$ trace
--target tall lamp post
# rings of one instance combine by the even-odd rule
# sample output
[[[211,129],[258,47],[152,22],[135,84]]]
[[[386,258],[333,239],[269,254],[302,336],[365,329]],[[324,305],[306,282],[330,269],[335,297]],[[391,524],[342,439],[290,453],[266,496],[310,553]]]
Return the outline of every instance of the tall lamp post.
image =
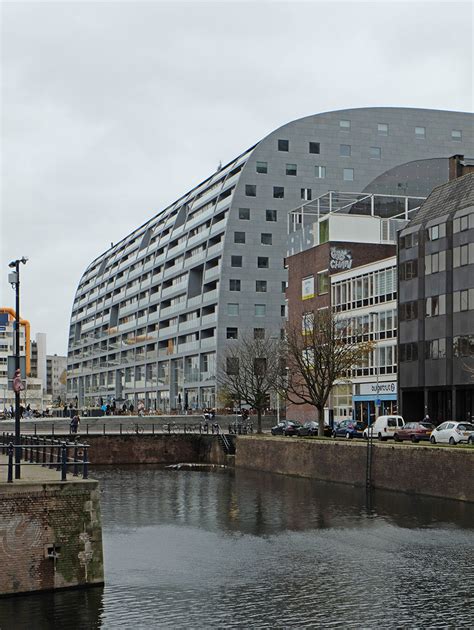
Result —
[[[28,258],[24,256],[9,263],[9,267],[15,270],[9,274],[9,281],[14,288],[16,293],[15,328],[15,375],[20,369],[20,263],[27,264]],[[21,459],[20,442],[20,408],[21,378],[20,383],[16,387],[14,382],[15,400],[15,478],[20,480],[21,472],[20,463]]]
[[[379,400],[380,402],[379,393],[379,356],[380,358],[379,350],[377,342],[375,346],[376,374],[376,395],[375,416],[375,420],[377,420],[379,413]],[[373,319],[375,326],[374,325],[375,341],[380,341],[379,332],[378,312],[370,312],[369,314]],[[370,417],[369,419],[369,425],[370,423]]]

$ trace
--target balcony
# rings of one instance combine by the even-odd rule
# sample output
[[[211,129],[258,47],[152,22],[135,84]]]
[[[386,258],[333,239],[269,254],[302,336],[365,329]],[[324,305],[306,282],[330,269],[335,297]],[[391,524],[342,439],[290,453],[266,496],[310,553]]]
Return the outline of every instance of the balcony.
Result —
[[[202,327],[217,323],[217,313],[210,313],[212,314],[204,315],[201,319],[201,325]]]
[[[204,349],[215,348],[217,339],[216,336],[211,336],[213,337],[209,337],[201,339],[201,343],[200,345],[201,349]]]
[[[207,257],[210,258],[214,255],[219,253],[222,251],[223,247],[223,239],[222,241],[208,248],[207,253]]]
[[[205,228],[198,233],[188,239],[187,247],[188,249],[207,239],[210,233],[210,229],[209,228]]]
[[[179,332],[181,333],[185,331],[196,329],[200,328],[200,322],[199,318],[196,318],[191,320],[179,323]]]
[[[206,270],[204,274],[203,281],[204,283],[218,278],[220,274],[221,269],[221,265],[219,263],[218,265]]]
[[[178,352],[181,353],[186,352],[195,351],[199,350],[199,342],[198,340],[196,341],[188,342],[184,343],[180,343],[178,346]]]
[[[218,289],[214,289],[214,290],[203,293],[202,298],[202,302],[208,302],[213,300],[217,300],[218,294]]]

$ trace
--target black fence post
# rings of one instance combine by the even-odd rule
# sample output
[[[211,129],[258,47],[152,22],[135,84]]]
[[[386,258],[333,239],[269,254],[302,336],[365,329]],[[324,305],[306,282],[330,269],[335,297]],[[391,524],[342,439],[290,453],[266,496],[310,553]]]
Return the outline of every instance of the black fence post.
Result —
[[[46,454],[47,456],[46,449],[47,441],[45,437],[43,437],[43,445],[42,462],[42,466],[46,466]]]
[[[37,433],[37,425],[35,422],[34,427],[34,434],[36,437]]]
[[[8,476],[7,480],[9,484],[13,482],[13,456],[14,448],[13,450],[13,445],[10,441],[10,443],[8,447]]]
[[[155,432],[154,427],[155,427],[154,423],[152,423],[152,433],[154,436]]]
[[[105,428],[105,422],[103,425],[103,435],[105,436],[106,433]]]
[[[122,435],[122,423],[120,423],[119,427],[120,435]]]
[[[67,468],[67,446],[65,442],[62,442],[61,445],[61,479],[62,481],[66,481],[67,477],[66,478]]]
[[[89,435],[89,426],[87,422],[86,427],[86,435]]]
[[[54,432],[54,423],[52,423],[51,428],[52,426],[51,432],[51,434],[54,438],[55,433]]]
[[[83,479],[88,479],[88,445],[86,444],[84,445],[83,466]]]
[[[78,450],[77,441],[74,446],[74,459],[73,476],[76,477],[78,476]]]

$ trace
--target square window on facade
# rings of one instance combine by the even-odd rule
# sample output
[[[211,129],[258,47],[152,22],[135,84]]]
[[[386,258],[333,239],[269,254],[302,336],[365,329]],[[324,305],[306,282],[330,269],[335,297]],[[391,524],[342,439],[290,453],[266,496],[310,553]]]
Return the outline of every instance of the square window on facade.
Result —
[[[226,330],[226,338],[229,339],[237,339],[238,337],[238,328],[234,327],[228,327]]]
[[[246,242],[246,236],[245,232],[243,232],[237,231],[239,232],[234,232],[234,243],[242,244]]]
[[[288,152],[289,150],[289,140],[278,139],[278,150]]]
[[[242,267],[242,256],[238,256],[232,255],[231,258],[231,267]]]
[[[301,188],[301,199],[306,200],[311,200],[312,198],[312,189],[310,188]]]
[[[462,141],[462,131],[460,130],[452,130],[451,133],[451,139],[455,141]]]
[[[227,357],[226,360],[226,370],[227,374],[231,375],[235,375],[239,373],[239,359],[236,357]]]
[[[267,281],[265,280],[257,280],[256,283],[256,292],[266,292],[267,290]]]
[[[255,308],[254,313],[256,317],[265,317],[266,315],[266,305],[264,304],[255,304],[254,306]]]
[[[264,339],[265,337],[265,329],[263,328],[254,328],[254,339]]]
[[[351,155],[351,145],[343,144],[340,145],[339,155],[345,157],[350,157]]]
[[[316,154],[320,154],[320,143],[318,142],[309,142],[309,153]]]
[[[228,303],[227,306],[227,315],[230,316],[238,316],[239,314],[239,304],[237,303]]]
[[[353,181],[354,179],[354,169],[350,168],[344,168],[343,171],[343,180],[346,181]]]
[[[261,244],[268,245],[272,245],[272,234],[270,233],[261,233]]]
[[[378,135],[387,136],[389,135],[389,125],[385,123],[378,123],[377,130],[378,128]]]
[[[275,186],[274,188],[273,186],[273,197],[276,198],[280,198],[280,199],[284,198],[284,187]]]
[[[245,185],[245,195],[251,197],[255,197],[256,195],[256,185]]]
[[[320,294],[328,293],[329,289],[329,278],[328,271],[324,271],[317,274],[318,282],[318,294],[322,295]]]
[[[315,177],[318,179],[324,179],[326,176],[326,167],[324,166],[315,166]]]
[[[339,126],[341,131],[350,131],[351,127],[351,121],[349,120],[340,120],[339,122]]]
[[[268,172],[268,163],[266,162],[257,161],[256,164],[256,172],[260,174],[267,174]]]
[[[379,147],[370,147],[369,152],[369,157],[372,159],[381,159],[381,148]]]
[[[277,220],[277,210],[269,209],[267,209],[266,212],[266,221],[271,222],[276,222]]]
[[[260,268],[269,268],[269,258],[267,257],[259,257],[261,256],[257,257],[257,267]]]
[[[240,279],[229,279],[229,290],[232,291],[240,291],[241,289],[241,283]]]
[[[425,139],[426,134],[426,130],[425,127],[415,127],[415,137],[419,139]]]
[[[292,176],[296,176],[297,174],[297,165],[295,164],[286,164],[286,175]]]
[[[239,208],[239,219],[242,220],[250,220],[250,209],[248,208]]]

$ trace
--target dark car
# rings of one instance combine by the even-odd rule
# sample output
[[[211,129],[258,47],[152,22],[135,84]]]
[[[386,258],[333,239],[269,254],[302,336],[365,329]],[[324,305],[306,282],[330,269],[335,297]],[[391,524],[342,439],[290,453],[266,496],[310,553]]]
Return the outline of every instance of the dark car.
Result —
[[[409,422],[404,425],[404,427],[398,429],[394,436],[395,441],[411,440],[412,442],[416,443],[423,440],[429,441],[432,432],[435,428],[433,424],[429,422],[421,421],[423,422]]]
[[[318,422],[314,421],[305,422],[298,430],[297,433],[300,436],[317,436],[319,428]],[[324,425],[324,436],[331,436],[331,429],[328,425]]]
[[[300,423],[296,421],[290,421],[282,421],[278,423],[278,424],[271,428],[271,435],[280,435],[291,436],[296,435],[297,430],[301,427]]]
[[[363,422],[356,422],[351,419],[347,419],[342,421],[335,426],[332,432],[332,437],[344,437],[348,439],[351,439],[355,437],[363,438],[363,432],[366,426]]]

